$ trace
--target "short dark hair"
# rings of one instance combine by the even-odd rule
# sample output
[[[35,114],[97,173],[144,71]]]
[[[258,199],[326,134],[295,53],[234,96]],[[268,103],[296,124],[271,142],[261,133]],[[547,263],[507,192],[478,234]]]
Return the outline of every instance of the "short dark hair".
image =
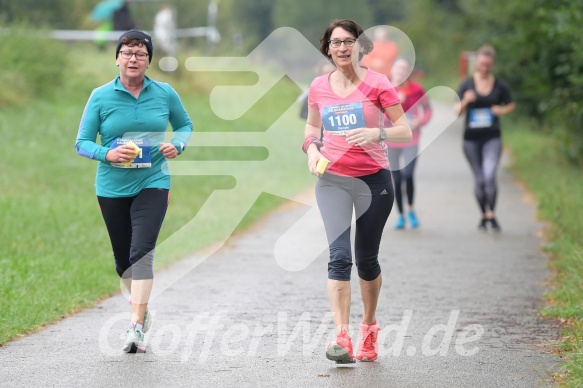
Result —
[[[361,60],[364,55],[367,54],[373,50],[373,43],[364,32],[362,27],[352,20],[348,19],[336,19],[331,22],[326,29],[320,39],[320,51],[324,56],[329,56],[329,41],[332,33],[335,28],[339,27],[353,35],[363,49],[363,51],[359,53],[359,60]]]

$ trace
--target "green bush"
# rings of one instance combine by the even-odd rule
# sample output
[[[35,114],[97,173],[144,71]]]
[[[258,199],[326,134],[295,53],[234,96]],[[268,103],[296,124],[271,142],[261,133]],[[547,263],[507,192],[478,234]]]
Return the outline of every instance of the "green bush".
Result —
[[[0,106],[13,105],[23,105],[38,97],[50,97],[58,89],[66,74],[68,65],[67,49],[62,43],[48,38],[48,31],[38,30],[33,30],[25,24],[19,23],[7,27],[0,24],[3,35],[3,40],[0,46],[0,80],[2,87],[0,91]]]

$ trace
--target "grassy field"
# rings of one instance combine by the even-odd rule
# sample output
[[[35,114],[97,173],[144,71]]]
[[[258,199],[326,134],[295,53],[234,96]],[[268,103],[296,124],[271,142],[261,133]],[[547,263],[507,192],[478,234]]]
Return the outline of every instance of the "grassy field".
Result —
[[[101,53],[91,47],[74,46],[68,49],[71,62],[64,83],[52,99],[35,99],[23,107],[2,108],[0,123],[2,135],[0,171],[0,207],[2,211],[0,250],[0,344],[49,322],[92,305],[97,300],[120,290],[106,230],[98,208],[93,185],[97,163],[78,156],[73,148],[81,114],[92,89],[114,78],[117,72],[111,50]],[[304,129],[294,102],[301,90],[286,79],[282,79],[241,118],[233,121],[223,120],[214,115],[209,105],[209,92],[214,85],[249,84],[255,81],[257,76],[246,74],[213,73],[197,74],[182,70],[180,76],[164,74],[152,67],[147,74],[152,78],[169,82],[177,89],[193,121],[197,132],[263,132],[275,124],[287,126],[278,139],[278,144],[287,149],[286,160],[268,178],[288,193],[298,193],[314,182],[305,167],[305,157],[300,149]],[[239,184],[253,178],[257,172],[233,163],[237,171],[237,179],[224,174],[215,176],[173,176],[171,202],[160,236],[159,245],[172,238],[172,243],[157,253],[156,266],[159,268],[225,237],[233,229],[216,222],[206,225],[203,232],[194,236],[176,238],[176,232],[194,218],[205,202],[217,190],[230,190],[237,186],[237,195],[257,199],[238,227],[243,228],[285,200],[281,197],[261,193],[261,187],[256,184]],[[265,148],[231,147],[227,149],[196,148],[194,141],[180,160],[242,160],[267,158]],[[227,217],[239,203],[235,199],[215,210],[217,219]]]
[[[546,316],[560,319],[566,323],[564,331],[565,336],[560,348],[566,356],[563,372],[557,378],[566,385],[579,387],[583,385],[583,225],[581,218],[583,212],[583,177],[581,173],[581,167],[568,164],[550,134],[531,129],[537,124],[523,120],[506,125],[508,129],[504,134],[504,140],[511,150],[513,157],[512,170],[516,177],[526,184],[538,201],[539,218],[547,222],[547,244],[545,248],[551,258],[551,265],[556,273],[553,283],[553,291],[546,295],[548,303],[542,312]]]

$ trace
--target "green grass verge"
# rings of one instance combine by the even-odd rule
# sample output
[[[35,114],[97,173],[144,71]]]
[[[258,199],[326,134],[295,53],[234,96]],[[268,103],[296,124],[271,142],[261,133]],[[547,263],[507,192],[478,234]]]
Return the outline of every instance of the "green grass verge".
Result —
[[[93,305],[97,300],[118,291],[119,287],[107,234],[95,197],[94,186],[96,162],[78,156],[73,147],[81,114],[92,89],[112,79],[117,71],[111,51],[100,53],[91,46],[77,45],[69,48],[70,67],[63,85],[54,98],[33,100],[25,107],[1,108],[0,125],[4,140],[0,145],[0,207],[2,214],[0,249],[0,344],[63,316]],[[256,75],[219,73],[197,74],[183,70],[178,77],[158,72],[153,65],[148,74],[152,78],[169,82],[177,89],[198,131],[214,132],[237,131],[264,131],[277,121],[286,123],[288,128],[277,141],[278,146],[287,149],[286,159],[267,178],[287,193],[298,193],[314,182],[307,172],[305,158],[300,149],[303,127],[294,101],[301,90],[283,78],[241,118],[233,121],[225,121],[214,115],[209,104],[209,92],[214,85],[248,84],[256,82]],[[205,202],[217,190],[230,190],[237,186],[237,195],[257,200],[236,229],[244,228],[284,201],[281,197],[262,193],[254,169],[237,168],[238,181],[229,176],[173,176],[171,201],[159,241],[159,245],[172,238],[172,243],[157,251],[156,268],[161,267],[226,237],[232,229],[217,222],[209,222],[200,234],[175,238],[176,232],[194,218]],[[246,149],[234,147],[220,150],[217,159],[243,160],[252,159],[262,160],[268,157],[264,148]],[[217,150],[199,149],[192,143],[181,160],[212,160]],[[228,217],[239,204],[236,197],[216,210],[217,220]]]
[[[569,164],[559,150],[558,145],[550,133],[533,130],[537,126],[532,122],[523,120],[513,122],[504,133],[505,144],[510,148],[513,156],[512,170],[517,178],[524,182],[534,194],[538,203],[539,217],[548,223],[546,251],[551,255],[551,265],[556,272],[553,290],[546,295],[548,302],[542,312],[545,316],[558,318],[568,323],[565,327],[565,339],[561,345],[561,349],[566,352],[566,360],[560,378],[567,386],[583,386],[583,223],[580,218],[583,213],[583,177],[580,166]]]

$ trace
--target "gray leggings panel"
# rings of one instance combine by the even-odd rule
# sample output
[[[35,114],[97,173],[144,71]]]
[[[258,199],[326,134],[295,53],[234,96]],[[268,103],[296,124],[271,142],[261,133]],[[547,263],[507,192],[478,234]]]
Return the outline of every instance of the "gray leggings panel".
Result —
[[[471,167],[475,183],[475,195],[481,210],[484,214],[487,210],[494,211],[496,203],[497,193],[497,188],[496,175],[502,152],[502,144],[499,136],[485,141],[468,140],[464,140],[463,145],[464,153]]]
[[[316,187],[316,197],[325,227],[329,245],[330,259],[328,266],[328,279],[347,281],[350,280],[352,265],[351,226],[353,211],[356,217],[355,228],[354,255],[359,277],[366,281],[371,281],[377,278],[381,272],[378,257],[380,243],[385,224],[392,209],[394,197],[390,171],[383,169],[376,173],[358,178],[339,176],[326,173],[317,180]]]

